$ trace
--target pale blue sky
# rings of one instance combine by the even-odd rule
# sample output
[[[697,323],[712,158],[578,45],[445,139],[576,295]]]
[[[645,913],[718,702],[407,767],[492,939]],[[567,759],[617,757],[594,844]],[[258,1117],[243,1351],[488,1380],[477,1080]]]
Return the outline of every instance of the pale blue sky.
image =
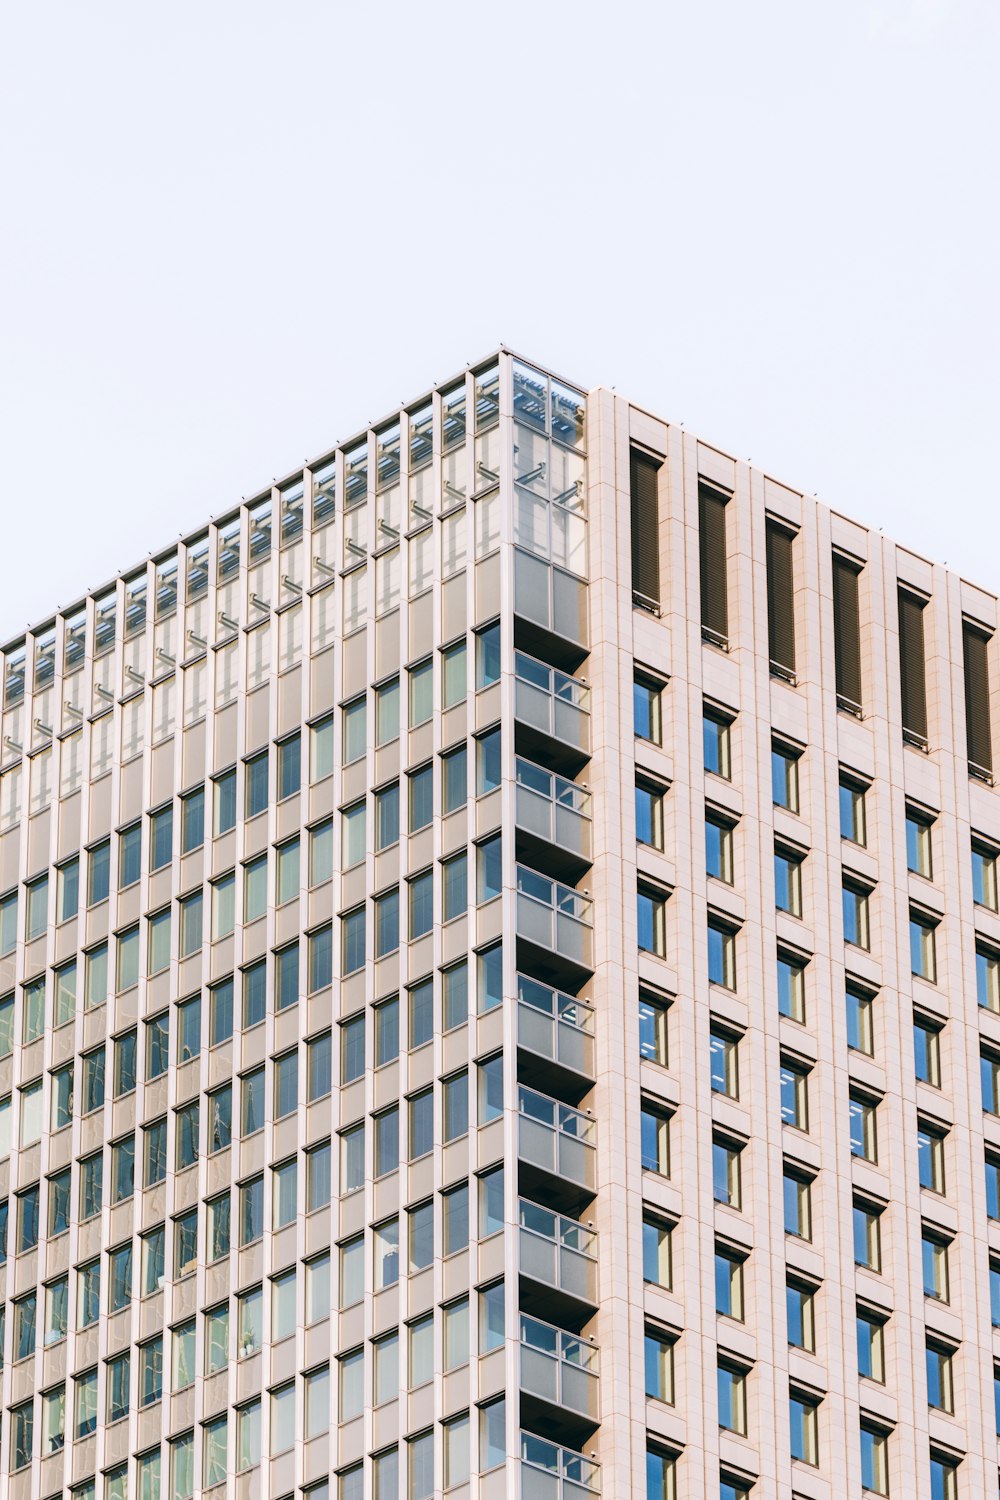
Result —
[[[503,341],[585,385],[603,383],[994,589],[1000,588],[998,193],[1000,10],[991,0],[664,0],[660,3],[406,4],[186,0],[170,5],[37,3],[6,6],[0,24],[0,450],[4,547],[0,555],[0,639],[47,614]]]

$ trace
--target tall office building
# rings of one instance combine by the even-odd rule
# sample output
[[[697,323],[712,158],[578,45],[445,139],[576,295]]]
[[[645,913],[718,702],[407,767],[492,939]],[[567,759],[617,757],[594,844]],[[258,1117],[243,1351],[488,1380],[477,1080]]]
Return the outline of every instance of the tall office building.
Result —
[[[1000,804],[991,775],[999,684],[996,598],[601,388],[584,393],[502,351],[4,646],[0,796],[1,1498],[467,1500],[836,1500],[863,1495],[972,1500],[997,1493],[1000,1392]]]

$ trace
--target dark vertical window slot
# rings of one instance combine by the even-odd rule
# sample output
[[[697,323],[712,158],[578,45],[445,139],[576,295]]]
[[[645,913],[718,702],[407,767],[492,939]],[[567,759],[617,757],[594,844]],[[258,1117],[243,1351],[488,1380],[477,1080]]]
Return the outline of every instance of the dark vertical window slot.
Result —
[[[898,592],[898,603],[902,723],[904,736],[918,746],[927,748],[927,720],[923,613],[926,601],[900,588]]]
[[[793,555],[794,533],[778,523],[768,519],[766,523],[766,561],[769,653],[771,670],[778,675],[793,680],[795,676],[795,646]]]
[[[989,693],[988,634],[971,623],[963,620],[963,647],[967,744],[967,753],[970,772],[986,779],[992,779],[993,764]]]
[[[835,554],[833,558],[833,600],[836,691],[839,707],[860,717],[862,698],[860,636],[859,583],[860,567],[853,561]]]
[[[700,481],[699,489],[701,622],[703,636],[716,644],[728,646],[728,596],[726,530],[726,508],[729,496]]]
[[[630,454],[632,591],[634,603],[658,613],[660,602],[658,479],[661,463],[650,455],[632,447]]]

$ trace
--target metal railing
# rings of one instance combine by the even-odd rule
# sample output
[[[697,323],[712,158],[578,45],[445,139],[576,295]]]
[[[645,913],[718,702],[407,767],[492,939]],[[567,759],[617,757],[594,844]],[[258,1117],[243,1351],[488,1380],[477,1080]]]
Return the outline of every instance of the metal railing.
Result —
[[[527,976],[518,974],[518,1045],[535,1054],[588,1077],[594,1076],[594,1013],[592,1008],[577,999]]]
[[[552,880],[525,866],[518,865],[516,869],[517,911],[517,935],[587,967],[593,968],[593,902],[570,887]]]
[[[597,1422],[599,1410],[598,1350],[592,1344],[556,1326],[522,1313],[520,1317],[520,1383],[522,1391],[550,1404]]]
[[[590,1192],[596,1190],[596,1122],[592,1117],[542,1093],[521,1085],[518,1090],[519,1126],[518,1151],[521,1160],[560,1178],[566,1179]]]
[[[553,773],[522,757],[517,757],[515,763],[516,797],[515,821],[519,828],[587,861],[592,858],[591,794],[569,780]]]
[[[520,1435],[521,1500],[590,1500],[601,1492],[601,1477],[600,1466],[580,1453],[553,1443],[534,1434],[522,1431]]]
[[[590,690],[587,685],[521,651],[515,653],[515,717],[527,725],[585,754],[590,755]]]
[[[522,1197],[519,1201],[519,1267],[521,1274],[543,1283],[576,1299],[597,1305],[597,1234],[576,1220],[559,1214]]]

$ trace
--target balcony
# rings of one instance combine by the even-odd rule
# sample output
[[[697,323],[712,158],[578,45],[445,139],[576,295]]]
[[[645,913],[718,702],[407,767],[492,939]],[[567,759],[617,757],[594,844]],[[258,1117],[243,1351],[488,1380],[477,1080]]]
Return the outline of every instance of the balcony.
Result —
[[[516,923],[519,968],[528,969],[546,979],[565,980],[569,985],[580,984],[593,970],[593,902],[574,889],[549,878],[526,866],[518,865],[516,869]]]
[[[518,1074],[520,1080],[530,1084],[546,1084],[564,1097],[577,1101],[593,1082],[595,1073],[594,1036],[594,1013],[592,1008],[580,1000],[524,975],[519,975],[517,1016]]]
[[[557,1213],[522,1197],[519,1202],[519,1271],[522,1281],[519,1302],[522,1311],[537,1312],[544,1309],[565,1324],[584,1322],[597,1306],[598,1288],[597,1234],[577,1220]]]
[[[514,575],[515,645],[567,668],[577,665],[588,652],[588,585],[584,579],[516,546],[514,552]]]
[[[530,1427],[539,1427],[557,1441],[579,1439],[594,1429],[599,1421],[600,1396],[598,1370],[598,1350],[588,1341],[522,1312],[519,1317],[520,1333],[520,1365],[521,1421]]]
[[[533,757],[562,769],[577,768],[591,755],[590,689],[575,678],[521,651],[515,653],[515,715],[518,747]]]
[[[521,1085],[518,1089],[519,1125],[518,1133],[519,1187],[527,1196],[553,1204],[558,1210],[577,1211],[596,1193],[596,1123],[591,1116],[546,1095]]]
[[[592,1500],[600,1494],[600,1466],[574,1450],[562,1447],[528,1432],[521,1432],[520,1437],[520,1500]]]
[[[516,796],[515,817],[518,856],[526,858],[534,865],[541,865],[561,878],[579,879],[592,862],[592,826],[590,793],[568,780],[519,756],[515,763]]]

